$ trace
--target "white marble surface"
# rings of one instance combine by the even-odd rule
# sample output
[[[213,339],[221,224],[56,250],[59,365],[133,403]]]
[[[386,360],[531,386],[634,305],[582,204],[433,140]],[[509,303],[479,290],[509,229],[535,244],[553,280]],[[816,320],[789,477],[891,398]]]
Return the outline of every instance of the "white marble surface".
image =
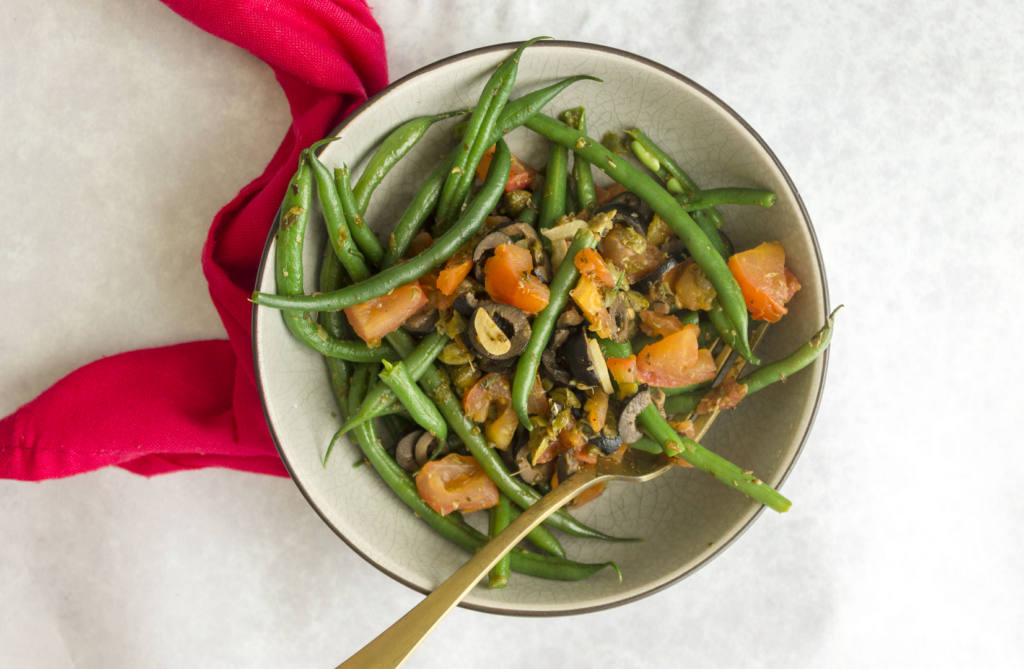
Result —
[[[815,221],[835,304],[846,303],[834,342],[828,385],[812,438],[784,491],[798,504],[785,516],[765,515],[731,548],[697,575],[647,600],[587,617],[540,620],[500,618],[459,610],[430,638],[409,666],[686,666],[703,667],[1019,666],[1024,663],[1024,595],[1020,437],[1014,423],[1022,393],[1011,380],[1019,374],[1024,241],[1017,204],[1024,165],[1021,10],[1015,3],[834,4],[612,3],[594,0],[571,10],[540,1],[502,10],[481,2],[395,2],[374,8],[387,36],[392,79],[459,50],[541,34],[608,44],[658,60],[704,84],[746,118],[785,164]],[[268,68],[250,55],[187,24],[155,0],[10,0],[0,20],[0,193],[9,213],[0,222],[0,414],[8,413],[81,364],[119,351],[223,335],[200,270],[199,253],[212,215],[267,163],[289,124],[287,106]],[[143,479],[117,469],[41,484],[0,481],[0,667],[330,667],[358,648],[421,599],[362,561],[324,526],[289,481],[214,470]]]

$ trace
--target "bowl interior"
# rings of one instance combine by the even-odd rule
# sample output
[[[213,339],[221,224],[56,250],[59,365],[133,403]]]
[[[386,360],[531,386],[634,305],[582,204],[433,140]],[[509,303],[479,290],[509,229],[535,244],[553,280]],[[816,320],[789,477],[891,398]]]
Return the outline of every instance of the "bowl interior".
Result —
[[[738,250],[776,239],[787,250],[787,264],[803,283],[786,318],[771,328],[759,353],[767,361],[783,357],[823,325],[828,309],[826,282],[811,224],[791,183],[772,153],[737,115],[694,83],[658,65],[622,52],[580,44],[548,41],[529,48],[522,58],[513,97],[575,74],[590,73],[604,81],[574,83],[544,110],[551,116],[574,106],[585,106],[590,136],[600,137],[607,131],[640,127],[681,164],[701,187],[746,186],[773,189],[779,197],[772,209],[724,207],[725,231]],[[309,502],[348,544],[386,573],[421,592],[432,590],[465,562],[466,555],[415,517],[369,467],[352,467],[361,457],[354,443],[336,449],[325,469],[320,462],[339,424],[323,359],[290,336],[278,311],[258,307],[254,317],[256,369],[268,422],[283,458]],[[583,582],[567,583],[515,575],[507,588],[493,592],[479,585],[463,603],[470,608],[522,615],[549,615],[594,610],[642,597],[696,570],[728,545],[759,514],[759,506],[697,470],[679,468],[647,484],[612,483],[601,498],[574,513],[584,522],[612,535],[643,537],[641,543],[614,543],[561,537],[570,558],[586,562],[615,561],[623,571],[622,584],[609,569]],[[449,58],[396,82],[347,120],[321,158],[330,168],[346,162],[357,176],[381,138],[409,118],[473,106],[488,75],[513,49],[500,45]],[[826,363],[824,358],[784,384],[776,384],[746,399],[739,409],[721,415],[704,445],[776,486],[786,477],[809,431],[820,394]],[[384,240],[426,175],[452,147],[455,119],[436,123],[415,148],[384,180],[371,202],[365,218]],[[305,247],[307,293],[314,290],[325,239],[319,212],[313,212]],[[513,152],[535,167],[546,163],[547,141],[521,128],[506,136]],[[269,242],[257,289],[274,292],[275,245]],[[485,513],[470,514],[471,523],[486,522]],[[595,170],[597,184],[606,185],[610,179]]]

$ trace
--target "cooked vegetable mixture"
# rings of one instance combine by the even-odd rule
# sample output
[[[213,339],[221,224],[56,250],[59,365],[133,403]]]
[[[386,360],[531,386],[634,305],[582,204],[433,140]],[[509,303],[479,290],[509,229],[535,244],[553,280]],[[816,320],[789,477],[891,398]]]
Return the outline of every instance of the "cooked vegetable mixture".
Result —
[[[749,471],[727,462],[694,442],[694,416],[736,407],[744,397],[811,364],[830,343],[833,320],[789,357],[712,386],[731,350],[756,365],[747,318],[773,324],[783,317],[801,282],[787,267],[785,249],[775,240],[737,251],[720,229],[724,221],[716,205],[773,206],[775,193],[747,188],[699,189],[682,168],[640,129],[628,129],[629,144],[611,130],[600,143],[588,137],[584,108],[566,110],[558,120],[539,111],[581,75],[509,101],[520,56],[532,39],[497,68],[473,109],[410,120],[384,139],[354,187],[345,165],[331,173],[314,153],[331,138],[305,150],[281,208],[277,242],[277,294],[254,293],[256,304],[282,309],[288,327],[301,342],[326,356],[332,385],[344,422],[328,449],[324,464],[343,435],[351,432],[367,460],[402,500],[437,531],[471,553],[489,538],[464,522],[464,513],[488,509],[491,537],[552,487],[599,458],[620,458],[628,447],[664,452],[683,466],[698,468],[778,512],[791,503]],[[362,218],[375,187],[437,120],[465,114],[456,149],[429,176],[383,246]],[[528,536],[538,553],[516,548],[491,572],[489,587],[505,587],[511,570],[544,578],[579,580],[614,564],[581,564],[569,560],[551,528],[579,537],[614,540],[559,510]],[[302,244],[315,189],[331,237],[321,271],[319,293],[303,295]],[[522,124],[551,141],[547,164],[538,169],[513,156],[501,136]],[[391,452],[378,440],[375,418],[384,418],[396,446]],[[582,493],[569,507],[582,505],[602,494],[601,485]],[[594,187],[593,166],[615,180],[609,188]],[[630,151],[646,171],[620,155]]]

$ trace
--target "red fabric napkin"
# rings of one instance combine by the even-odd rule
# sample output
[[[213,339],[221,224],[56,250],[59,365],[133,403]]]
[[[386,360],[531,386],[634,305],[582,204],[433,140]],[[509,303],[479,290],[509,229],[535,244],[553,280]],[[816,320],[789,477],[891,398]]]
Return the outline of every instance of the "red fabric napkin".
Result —
[[[282,476],[288,475],[270,438],[255,387],[251,338],[251,294],[265,240],[301,150],[322,137],[343,118],[388,83],[383,36],[368,7],[361,0],[163,0],[173,11],[205,30],[244,48],[271,65],[289,102],[294,123],[263,175],[246,187],[215,216],[201,257],[212,298],[230,338],[129,352],[98,360],[72,373],[0,423],[0,477],[29,480],[63,477],[112,465],[147,476],[178,470],[216,466]]]

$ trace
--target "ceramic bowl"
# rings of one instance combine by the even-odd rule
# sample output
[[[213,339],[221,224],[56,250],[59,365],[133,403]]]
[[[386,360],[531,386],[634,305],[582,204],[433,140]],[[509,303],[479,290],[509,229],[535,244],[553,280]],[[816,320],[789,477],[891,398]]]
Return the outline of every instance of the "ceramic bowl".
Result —
[[[524,52],[512,98],[574,74],[589,73],[604,81],[575,83],[544,109],[550,116],[575,106],[585,106],[591,136],[639,126],[682,165],[702,187],[745,186],[771,189],[779,195],[773,208],[723,207],[724,229],[738,250],[772,240],[783,242],[789,267],[803,283],[785,318],[770,330],[758,354],[769,362],[790,352],[821,327],[829,310],[825,273],[812,226],[794,185],[766,143],[730,108],[696,83],[661,65],[623,51],[570,42],[541,42]],[[439,585],[466,560],[466,554],[431,530],[398,499],[370,467],[352,467],[361,455],[353,443],[336,449],[325,469],[321,459],[339,424],[323,359],[289,335],[280,312],[260,307],[254,311],[253,332],[257,380],[270,430],[291,476],[320,517],[353,549],[392,578],[424,594]],[[610,569],[581,582],[567,583],[514,575],[507,589],[493,591],[479,585],[461,605],[472,609],[513,615],[557,615],[593,611],[639,599],[692,574],[731,544],[759,515],[763,508],[698,470],[678,468],[648,484],[612,483],[598,500],[574,512],[583,522],[612,535],[642,537],[643,543],[615,543],[562,537],[569,557],[586,562],[614,561],[622,568],[621,584]],[[330,168],[346,162],[357,176],[379,141],[399,124],[414,117],[473,106],[487,77],[518,45],[498,45],[459,54],[428,66],[390,85],[347,119],[321,157]],[[827,362],[826,356],[785,383],[772,385],[718,418],[704,445],[777,487],[784,483],[808,437],[822,391]],[[423,179],[453,144],[452,131],[457,119],[437,123],[377,189],[365,218],[384,240]],[[505,137],[514,153],[536,167],[546,162],[547,140],[520,128]],[[306,237],[306,292],[313,292],[326,237],[316,211]],[[275,292],[275,242],[273,230],[264,253],[257,290]],[[610,183],[605,174],[594,171],[598,186]]]

